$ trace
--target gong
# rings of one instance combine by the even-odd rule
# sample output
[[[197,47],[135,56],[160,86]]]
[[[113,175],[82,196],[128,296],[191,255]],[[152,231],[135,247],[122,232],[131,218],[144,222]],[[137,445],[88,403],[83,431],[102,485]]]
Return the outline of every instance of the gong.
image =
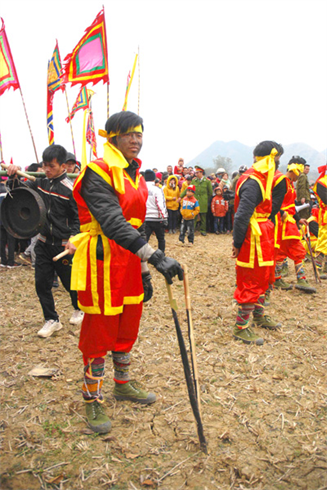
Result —
[[[1,220],[4,227],[10,234],[16,238],[23,239],[30,238],[39,233],[45,222],[46,216],[46,210],[44,202],[37,192],[27,187],[20,187],[14,189],[8,193],[2,202],[1,207]]]

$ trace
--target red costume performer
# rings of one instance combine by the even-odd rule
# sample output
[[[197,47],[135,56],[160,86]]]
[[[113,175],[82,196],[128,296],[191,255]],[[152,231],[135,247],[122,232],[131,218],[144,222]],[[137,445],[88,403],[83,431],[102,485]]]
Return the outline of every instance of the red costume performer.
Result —
[[[281,272],[283,265],[283,260],[287,257],[294,261],[297,278],[296,288],[305,292],[312,293],[317,290],[309,285],[306,279],[303,264],[303,259],[305,258],[306,252],[301,240],[302,236],[296,223],[307,225],[307,221],[302,219],[297,215],[295,205],[296,193],[293,182],[296,182],[303,168],[303,164],[296,162],[296,158],[300,159],[300,157],[293,157],[290,161],[285,178],[286,186],[286,191],[280,212],[281,218],[278,219],[278,230],[275,231],[278,235],[278,243],[279,247],[276,256],[276,266],[275,270],[276,282],[276,286],[280,285],[281,289],[292,289],[292,286],[281,280]]]
[[[234,337],[246,343],[255,343],[259,345],[263,345],[263,339],[257,336],[250,328],[249,318],[252,311],[255,325],[274,330],[281,326],[264,313],[265,292],[268,287],[271,270],[274,266],[274,245],[273,241],[274,225],[269,219],[272,209],[271,189],[276,166],[275,165],[283,151],[282,147],[273,141],[266,141],[259,144],[254,150],[255,164],[241,176],[237,183],[235,197],[235,215],[233,235],[233,255],[236,259],[236,276],[237,286],[234,296],[238,303],[239,307],[234,328]]]
[[[105,357],[108,351],[112,351],[115,384],[114,397],[118,400],[128,400],[146,404],[154,402],[156,398],[154,393],[148,393],[129,377],[130,353],[138,334],[143,302],[149,300],[152,295],[151,277],[146,262],[155,266],[164,276],[170,284],[176,273],[181,280],[184,274],[178,262],[168,257],[160,250],[155,251],[148,245],[143,227],[146,212],[147,186],[139,171],[142,162],[136,158],[142,146],[143,130],[143,120],[135,114],[126,111],[114,115],[106,122],[106,130],[99,133],[108,140],[104,147],[104,157],[88,164],[76,180],[74,187],[74,197],[77,203],[81,226],[81,233],[72,238],[71,242],[77,247],[73,262],[71,288],[78,291],[79,306],[85,313],[81,329],[79,347],[83,354],[84,364],[84,373],[83,396],[86,403],[86,413],[89,426],[96,432],[105,433],[111,429],[111,423],[101,407],[103,400],[101,391],[104,375]]]

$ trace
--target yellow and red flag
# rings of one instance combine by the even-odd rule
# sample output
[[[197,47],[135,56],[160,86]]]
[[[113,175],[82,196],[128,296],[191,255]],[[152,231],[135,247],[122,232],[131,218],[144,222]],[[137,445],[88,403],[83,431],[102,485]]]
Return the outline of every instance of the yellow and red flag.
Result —
[[[89,102],[94,93],[92,90],[86,89],[86,87],[82,87],[72,108],[70,115],[65,119],[67,123],[71,120],[72,120],[77,111],[81,109],[85,109],[84,110],[89,108]]]
[[[54,144],[54,137],[53,114],[53,97],[55,92],[60,89],[64,90],[64,85],[61,80],[62,71],[60,55],[59,50],[58,43],[56,40],[56,45],[51,59],[48,64],[47,83],[47,126],[49,145]]]
[[[137,61],[138,55],[139,54],[136,54],[132,70],[132,74],[128,73],[126,90],[124,103],[123,106],[122,111],[126,111],[129,92],[130,90],[134,75]]]
[[[15,90],[20,87],[20,86],[15,66],[12,56],[7,36],[5,30],[5,25],[3,20],[1,17],[2,25],[0,31],[0,96],[8,89],[12,87],[14,91]]]
[[[98,81],[109,82],[106,31],[104,11],[103,8],[97,16],[91,26],[87,28],[84,35],[80,40],[72,52],[66,56],[64,60],[63,73],[63,79],[64,83],[70,82],[72,86],[79,83],[83,86],[92,82],[94,86]]]
[[[86,139],[92,148],[92,152],[94,157],[97,158],[97,148],[96,135],[94,127],[93,113],[94,112],[90,111],[87,123],[86,135]]]

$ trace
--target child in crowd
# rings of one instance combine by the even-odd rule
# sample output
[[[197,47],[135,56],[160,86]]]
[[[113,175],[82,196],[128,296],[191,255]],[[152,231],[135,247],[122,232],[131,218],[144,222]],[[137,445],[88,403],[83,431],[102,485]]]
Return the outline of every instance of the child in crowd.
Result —
[[[175,175],[170,175],[167,180],[167,185],[163,189],[164,194],[166,202],[166,206],[168,211],[168,222],[169,234],[175,234],[177,226],[178,220],[180,196],[180,193],[178,185],[178,179]]]
[[[211,205],[211,210],[214,217],[214,232],[217,234],[223,233],[224,218],[228,210],[228,201],[225,201],[222,194],[222,190],[219,186],[215,190],[215,195],[212,200]]]
[[[182,219],[179,240],[180,242],[184,243],[186,231],[188,232],[188,240],[190,245],[193,245],[194,241],[194,219],[198,214],[200,210],[199,204],[197,200],[194,196],[195,190],[195,186],[193,185],[187,186],[186,195],[181,202],[181,211]]]

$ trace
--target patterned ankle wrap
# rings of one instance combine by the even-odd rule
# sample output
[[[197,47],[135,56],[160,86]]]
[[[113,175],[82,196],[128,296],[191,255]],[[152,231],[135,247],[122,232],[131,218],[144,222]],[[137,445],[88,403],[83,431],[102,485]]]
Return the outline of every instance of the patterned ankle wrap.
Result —
[[[126,383],[131,380],[129,374],[130,360],[130,353],[116,352],[112,351],[113,360],[114,368],[114,381],[120,384]]]
[[[82,389],[83,397],[86,402],[92,402],[96,400],[103,403],[103,397],[101,391],[102,388],[105,369],[105,357],[98,357],[100,358],[88,359],[88,364],[84,368],[84,381]]]

